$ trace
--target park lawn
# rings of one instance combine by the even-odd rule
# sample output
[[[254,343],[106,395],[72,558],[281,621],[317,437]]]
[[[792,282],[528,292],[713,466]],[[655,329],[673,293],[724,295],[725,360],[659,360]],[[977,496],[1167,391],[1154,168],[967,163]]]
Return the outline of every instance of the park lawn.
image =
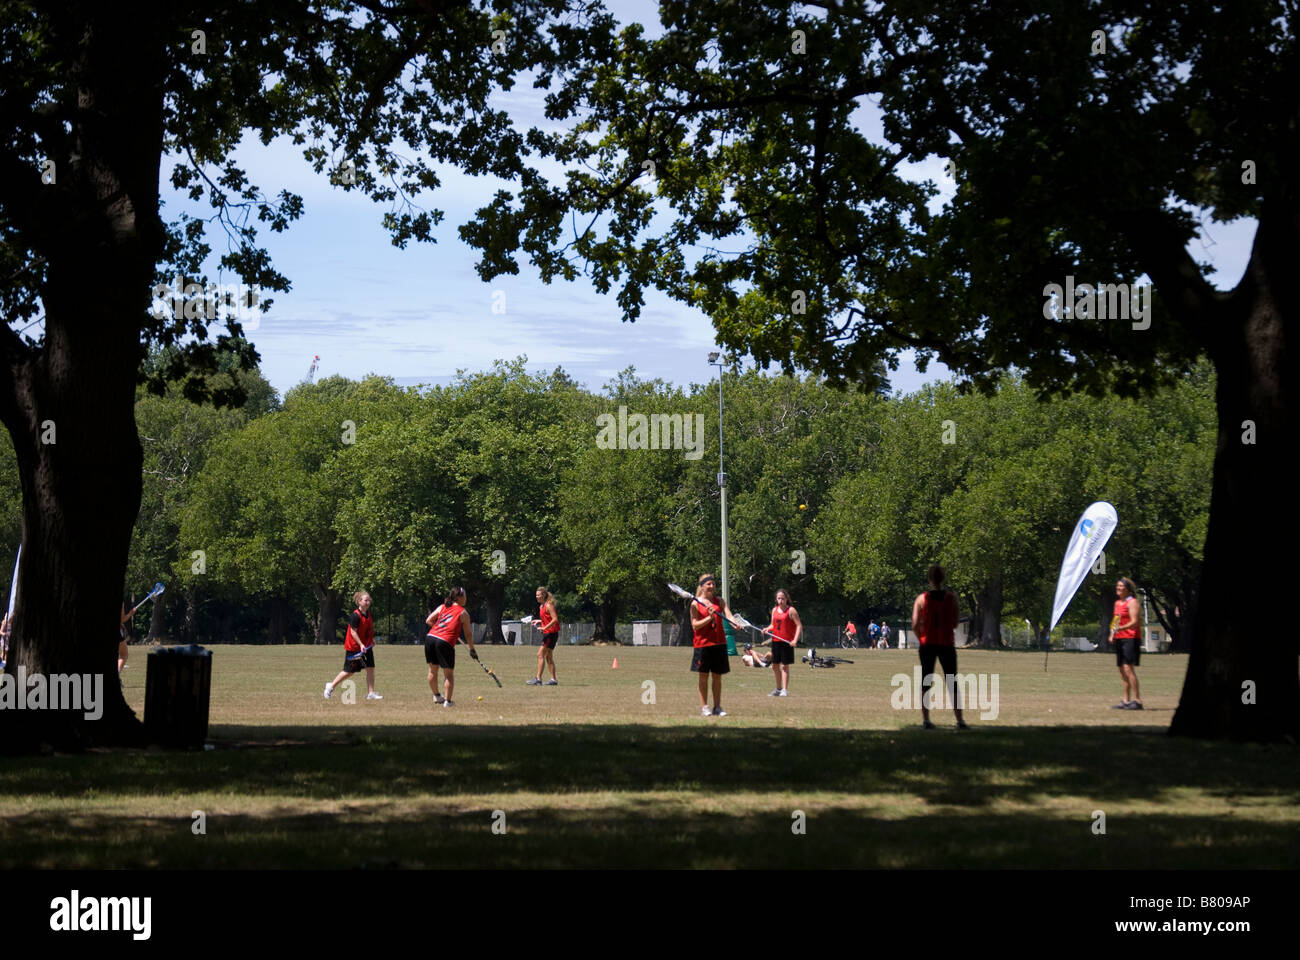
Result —
[[[537,648],[480,647],[484,659],[506,683],[501,690],[459,650],[455,709],[432,706],[420,646],[377,648],[379,702],[343,702],[342,690],[325,702],[320,690],[343,660],[339,648],[215,646],[209,751],[126,750],[0,760],[0,867],[294,867],[699,867],[1294,868],[1300,856],[1300,767],[1293,747],[1187,741],[1165,737],[1187,661],[1181,656],[1149,656],[1139,667],[1146,712],[1110,710],[1121,690],[1112,657],[1053,653],[1045,673],[1042,654],[960,651],[960,672],[998,677],[997,717],[968,709],[969,732],[953,729],[951,712],[935,711],[939,729],[922,731],[918,711],[891,707],[895,674],[911,682],[915,651],[850,651],[851,665],[815,671],[796,663],[789,698],[768,698],[772,673],[734,665],[724,684],[725,718],[701,718],[685,648],[563,647],[557,653],[561,686],[529,688]],[[126,679],[128,702],[142,708],[146,648],[134,648]],[[192,828],[201,810],[206,833]]]

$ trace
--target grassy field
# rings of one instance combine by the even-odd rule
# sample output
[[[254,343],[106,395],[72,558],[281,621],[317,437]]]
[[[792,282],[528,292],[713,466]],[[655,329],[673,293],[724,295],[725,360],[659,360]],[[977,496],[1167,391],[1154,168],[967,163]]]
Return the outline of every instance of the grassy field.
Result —
[[[999,678],[997,719],[968,710],[969,732],[954,729],[951,712],[935,712],[939,730],[921,730],[919,711],[891,707],[891,676],[913,674],[914,651],[852,651],[853,664],[816,672],[796,663],[788,699],[768,698],[772,674],[735,665],[724,686],[725,718],[700,718],[688,649],[567,647],[559,649],[560,687],[529,688],[536,648],[480,648],[506,685],[500,691],[462,652],[454,710],[432,706],[421,647],[382,647],[377,650],[379,702],[348,703],[322,700],[321,689],[343,660],[337,648],[216,646],[209,751],[112,751],[0,760],[0,867],[18,867],[808,867],[1295,868],[1300,855],[1300,768],[1293,748],[1185,741],[1165,737],[1187,662],[1182,656],[1150,656],[1139,669],[1146,712],[1111,711],[1121,692],[1113,658],[1055,653],[1045,674],[1041,654],[960,651],[960,670]],[[146,650],[136,649],[125,676],[128,702],[143,709]],[[205,814],[206,834],[193,832],[195,812]],[[1098,810],[1105,815],[1105,834],[1093,832]]]

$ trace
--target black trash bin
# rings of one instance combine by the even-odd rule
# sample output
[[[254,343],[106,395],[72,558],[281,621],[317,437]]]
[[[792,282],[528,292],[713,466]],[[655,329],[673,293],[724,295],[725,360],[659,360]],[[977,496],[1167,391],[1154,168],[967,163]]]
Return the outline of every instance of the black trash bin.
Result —
[[[147,664],[144,724],[152,741],[170,746],[201,747],[206,738],[208,727],[212,656],[210,651],[199,645],[158,647],[149,653]]]

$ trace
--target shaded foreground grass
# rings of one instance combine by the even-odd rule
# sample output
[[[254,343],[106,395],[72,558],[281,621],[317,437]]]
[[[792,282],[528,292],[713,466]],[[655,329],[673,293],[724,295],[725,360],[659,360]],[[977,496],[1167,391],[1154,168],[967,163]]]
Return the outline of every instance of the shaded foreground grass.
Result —
[[[1300,769],[1294,748],[1183,741],[1163,736],[1186,662],[1181,658],[1153,658],[1141,669],[1148,712],[1108,711],[1113,660],[1093,656],[1061,657],[1046,675],[1036,655],[962,653],[961,670],[1000,675],[1000,713],[966,732],[919,729],[915,712],[890,708],[891,675],[911,672],[913,654],[857,652],[852,667],[795,673],[791,698],[768,698],[769,672],[737,670],[726,679],[727,718],[700,719],[683,650],[561,650],[561,687],[525,688],[535,654],[526,649],[484,648],[483,655],[507,684],[500,692],[468,661],[458,672],[457,709],[432,708],[418,648],[380,650],[380,703],[324,702],[318,691],[340,657],[316,648],[215,648],[212,743],[211,752],[123,751],[0,761],[0,864],[6,867],[793,867],[1295,867],[1300,836]],[[130,702],[142,701],[142,663],[127,685]],[[206,814],[206,836],[192,833],[194,811]],[[806,816],[806,834],[791,832],[795,810]],[[1094,834],[1095,810],[1106,814],[1106,834]]]

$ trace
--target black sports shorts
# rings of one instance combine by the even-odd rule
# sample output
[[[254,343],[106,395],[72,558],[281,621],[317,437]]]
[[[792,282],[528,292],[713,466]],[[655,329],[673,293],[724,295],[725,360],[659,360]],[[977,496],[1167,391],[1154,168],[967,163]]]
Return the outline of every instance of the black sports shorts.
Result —
[[[548,649],[554,649],[558,640],[559,630],[553,633],[543,634],[542,639],[542,646]]]
[[[945,676],[957,674],[957,659],[955,647],[951,646],[924,645],[919,648],[920,660],[922,667],[922,684],[923,690],[928,689],[933,681],[929,679],[934,672],[936,657]]]
[[[730,672],[729,658],[725,644],[713,644],[707,646],[694,648],[691,666],[691,672],[722,674]]]
[[[771,664],[794,664],[794,654],[793,645],[785,642],[774,640],[771,644]]]
[[[455,647],[447,641],[427,636],[425,644],[426,663],[435,664],[443,669],[454,670],[455,666]]]
[[[1122,666],[1126,664],[1134,666],[1139,666],[1141,650],[1138,637],[1130,638],[1115,638],[1115,644],[1117,665]]]

